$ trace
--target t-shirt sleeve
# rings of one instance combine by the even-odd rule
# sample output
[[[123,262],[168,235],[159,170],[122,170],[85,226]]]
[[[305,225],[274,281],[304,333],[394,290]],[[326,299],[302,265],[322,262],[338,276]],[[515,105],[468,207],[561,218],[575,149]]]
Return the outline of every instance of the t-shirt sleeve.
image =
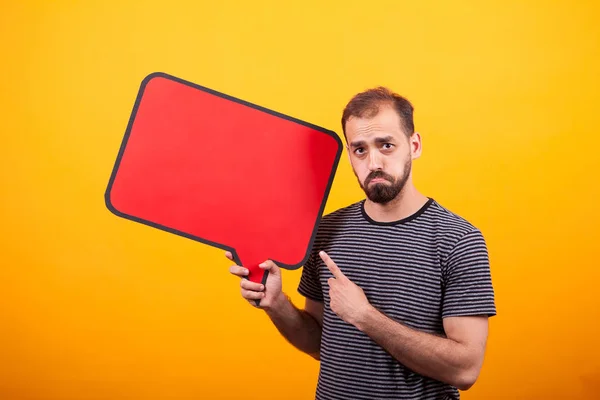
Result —
[[[444,279],[444,296],[442,310],[442,317],[483,315],[492,316],[496,315],[496,309],[494,291],[492,284],[488,251],[484,237],[478,229],[474,229],[463,236],[453,248],[446,259]]]
[[[306,297],[319,302],[323,302],[323,296],[321,283],[319,278],[318,269],[319,265],[315,260],[315,252],[313,251],[303,268],[300,281],[298,288],[299,293]]]

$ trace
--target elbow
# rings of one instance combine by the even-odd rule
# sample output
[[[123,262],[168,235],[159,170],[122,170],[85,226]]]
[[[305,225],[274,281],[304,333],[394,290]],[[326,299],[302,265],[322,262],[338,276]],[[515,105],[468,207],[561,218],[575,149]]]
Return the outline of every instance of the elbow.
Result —
[[[458,389],[461,391],[466,391],[468,390],[474,385],[475,381],[476,380],[459,380],[461,381],[457,381],[455,385],[457,389]]]
[[[483,361],[483,356],[472,357],[465,361],[461,368],[457,368],[453,384],[456,388],[462,391],[466,391],[472,388],[475,384],[479,376],[482,367]]]
[[[478,378],[479,371],[474,369],[468,369],[470,370],[465,370],[460,373],[455,379],[454,386],[458,389],[462,391],[466,391],[470,389],[474,385]]]

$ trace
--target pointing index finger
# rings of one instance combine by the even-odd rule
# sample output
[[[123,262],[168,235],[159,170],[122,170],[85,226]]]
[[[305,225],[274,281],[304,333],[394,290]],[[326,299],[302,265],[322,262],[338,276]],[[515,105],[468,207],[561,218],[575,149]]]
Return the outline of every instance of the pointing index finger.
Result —
[[[327,266],[330,271],[331,271],[335,278],[341,278],[345,277],[339,268],[326,252],[322,251],[319,254],[324,262]]]

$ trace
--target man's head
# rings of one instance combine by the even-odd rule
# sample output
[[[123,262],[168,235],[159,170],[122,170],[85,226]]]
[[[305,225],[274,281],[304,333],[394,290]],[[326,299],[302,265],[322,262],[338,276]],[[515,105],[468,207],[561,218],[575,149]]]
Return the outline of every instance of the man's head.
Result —
[[[418,158],[421,152],[421,142],[420,135],[414,131],[413,112],[413,107],[409,101],[386,88],[380,87],[374,89],[370,89],[354,96],[347,105],[343,112],[342,119],[342,127],[347,143],[348,154],[355,174],[361,186],[370,200],[377,203],[385,204],[397,197],[411,177],[412,160]]]

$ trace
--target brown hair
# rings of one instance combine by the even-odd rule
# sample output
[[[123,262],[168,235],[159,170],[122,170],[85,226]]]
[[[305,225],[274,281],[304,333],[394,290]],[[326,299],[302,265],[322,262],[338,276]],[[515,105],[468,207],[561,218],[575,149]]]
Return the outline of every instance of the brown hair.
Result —
[[[381,87],[372,88],[357,94],[351,99],[344,109],[341,121],[344,135],[346,137],[345,124],[350,117],[367,118],[373,118],[379,111],[380,106],[385,105],[391,105],[396,111],[400,117],[403,129],[407,136],[413,135],[414,131],[413,112],[414,108],[410,102],[405,98],[393,92],[388,88],[380,86]]]

